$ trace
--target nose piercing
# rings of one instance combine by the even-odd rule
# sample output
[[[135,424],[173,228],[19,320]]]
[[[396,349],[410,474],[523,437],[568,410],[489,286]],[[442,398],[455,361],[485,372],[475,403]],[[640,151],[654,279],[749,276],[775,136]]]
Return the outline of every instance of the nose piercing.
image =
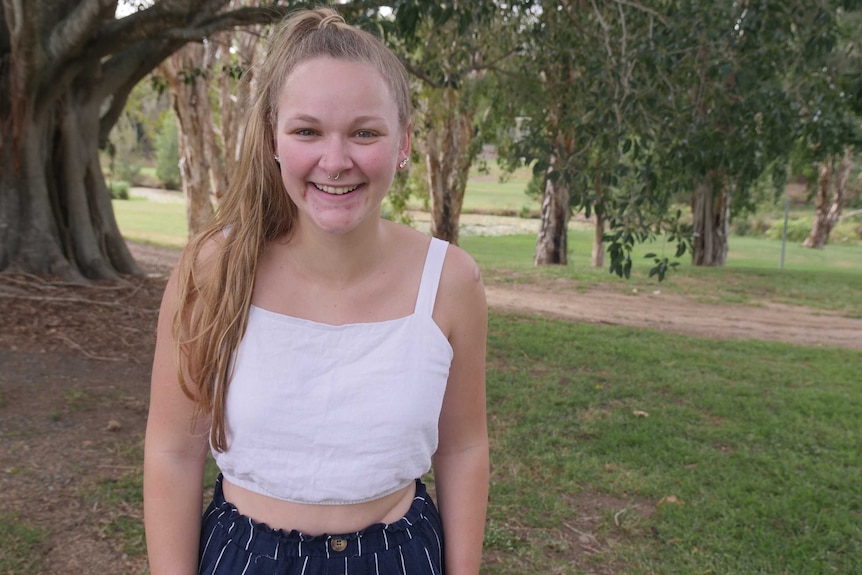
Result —
[[[340,171],[333,177],[331,174],[327,173],[327,176],[328,180],[338,180],[340,176],[341,171]]]

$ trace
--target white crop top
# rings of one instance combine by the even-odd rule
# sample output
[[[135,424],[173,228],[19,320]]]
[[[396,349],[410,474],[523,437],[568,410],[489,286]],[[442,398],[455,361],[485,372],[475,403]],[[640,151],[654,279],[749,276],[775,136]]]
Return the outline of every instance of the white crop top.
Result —
[[[227,451],[212,451],[220,471],[232,483],[257,493],[292,502],[320,504],[350,504],[374,500],[397,491],[428,471],[438,442],[438,421],[454,350],[431,316],[448,243],[432,238],[424,266],[414,312],[409,316],[387,321],[336,326],[280,314],[254,306],[250,308],[246,332],[235,357],[233,376],[227,393],[225,418]]]

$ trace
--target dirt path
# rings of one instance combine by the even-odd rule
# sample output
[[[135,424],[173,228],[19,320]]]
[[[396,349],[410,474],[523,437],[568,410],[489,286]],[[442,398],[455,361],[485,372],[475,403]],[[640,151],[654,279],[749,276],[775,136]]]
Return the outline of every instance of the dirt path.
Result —
[[[783,342],[806,345],[818,345],[862,349],[862,320],[847,318],[805,308],[772,303],[766,303],[758,306],[725,304],[713,305],[696,302],[682,296],[644,294],[626,295],[598,289],[586,292],[566,293],[541,285],[489,285],[486,289],[489,306],[496,309],[520,313],[535,313],[582,322],[649,328],[701,337],[721,339],[750,339]]]

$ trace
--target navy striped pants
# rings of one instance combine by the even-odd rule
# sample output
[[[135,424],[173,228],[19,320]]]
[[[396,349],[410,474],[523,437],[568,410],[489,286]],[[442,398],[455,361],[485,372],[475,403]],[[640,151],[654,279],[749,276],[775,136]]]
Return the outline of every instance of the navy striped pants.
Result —
[[[403,518],[391,524],[377,524],[355,533],[332,535],[307,536],[297,531],[274,530],[239,513],[231,503],[224,501],[220,475],[216,483],[213,501],[203,515],[200,550],[200,575],[443,575],[443,544],[441,522],[436,508],[423,483],[417,480],[416,495],[412,506]]]

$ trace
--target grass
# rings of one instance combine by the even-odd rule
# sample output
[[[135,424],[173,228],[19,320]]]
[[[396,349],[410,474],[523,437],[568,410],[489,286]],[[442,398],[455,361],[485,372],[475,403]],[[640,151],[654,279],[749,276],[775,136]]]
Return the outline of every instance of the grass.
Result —
[[[510,175],[503,174],[497,166],[489,163],[487,174],[474,170],[468,182],[462,210],[466,213],[474,212],[513,215],[536,213],[540,211],[541,206],[538,199],[528,197],[525,193],[527,186],[532,174],[530,169],[523,168]]]
[[[116,539],[125,554],[132,556],[146,555],[145,537],[141,511],[143,504],[142,492],[143,488],[143,477],[141,471],[134,471],[114,479],[101,479],[86,495],[88,499],[92,500],[92,504],[104,508],[104,527],[105,533]],[[137,455],[133,461],[136,465],[131,467],[139,467],[143,456],[142,450],[137,450]]]
[[[113,201],[114,210],[118,225],[127,239],[138,242],[165,246],[180,249],[185,246],[188,238],[188,228],[184,204],[170,202],[156,202],[139,199]]]
[[[862,409],[862,389],[859,385],[860,352],[749,341],[711,341],[653,331],[580,324],[492,312],[490,320],[488,384],[489,426],[492,448],[492,484],[486,540],[486,574],[561,573],[689,574],[694,573],[853,573],[862,550],[862,444],[858,415]],[[110,519],[109,531],[127,554],[143,554],[143,533],[138,514],[127,512],[140,507],[140,478],[139,473],[98,484],[93,495]],[[209,462],[206,475],[209,487],[216,470]],[[584,553],[584,537],[591,543]]]
[[[492,312],[490,318],[488,384],[489,428],[492,444],[492,483],[483,574],[500,575],[535,573],[715,574],[720,573],[855,573],[862,550],[862,388],[859,384],[862,352],[751,341],[713,341],[646,330],[588,325]],[[569,282],[575,291],[601,284],[615,290],[659,289],[719,304],[772,301],[836,311],[847,316],[862,317],[862,252],[858,246],[832,245],[818,252],[788,243],[783,271],[779,269],[780,242],[760,238],[731,237],[728,264],[722,268],[695,268],[686,262],[662,284],[646,279],[647,251],[661,252],[661,246],[639,246],[632,279],[624,281],[589,266],[592,232],[574,229],[569,236],[570,265],[536,269],[532,264],[535,236],[463,237],[461,245],[477,259],[488,282],[530,282],[552,277]],[[126,202],[117,213],[122,230],[134,239],[132,228],[167,235],[177,246],[185,242],[181,205]],[[139,552],[140,532],[119,528],[130,551]],[[137,495],[118,486],[121,500],[138,506]],[[209,463],[207,486],[216,472]]]
[[[17,514],[1,513],[0,518],[0,573],[11,574],[37,573],[46,567],[44,559],[48,540],[47,532],[43,529],[31,526],[28,522]]]
[[[817,349],[753,341],[715,342],[645,330],[592,326],[525,317],[491,314],[488,397],[491,423],[493,478],[487,547],[501,558],[486,573],[578,573],[588,571],[588,556],[575,552],[580,541],[568,527],[585,521],[594,539],[592,560],[619,573],[854,573],[862,548],[862,447],[857,416],[862,408],[862,389],[858,384],[862,354],[853,351]],[[596,500],[616,503],[597,513],[592,508]],[[658,504],[671,495],[678,503]]]

